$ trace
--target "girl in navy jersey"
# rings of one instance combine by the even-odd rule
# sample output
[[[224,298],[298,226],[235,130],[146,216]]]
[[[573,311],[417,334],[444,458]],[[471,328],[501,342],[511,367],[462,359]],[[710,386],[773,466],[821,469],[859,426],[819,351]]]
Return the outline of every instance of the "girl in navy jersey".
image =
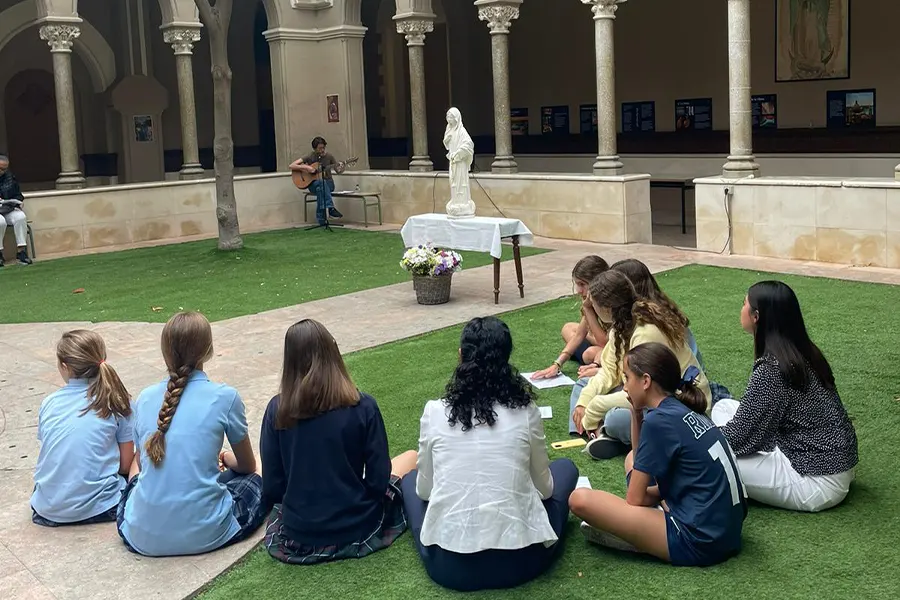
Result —
[[[723,562],[740,551],[742,524],[747,512],[746,495],[732,452],[724,436],[705,414],[705,397],[693,383],[700,371],[691,366],[682,379],[679,362],[670,349],[660,343],[646,343],[631,349],[624,357],[624,385],[632,410],[632,451],[625,460],[627,496],[623,499],[607,492],[577,488],[570,497],[571,511],[584,520],[583,529],[588,540],[619,549],[645,552],[678,566],[706,566]]]

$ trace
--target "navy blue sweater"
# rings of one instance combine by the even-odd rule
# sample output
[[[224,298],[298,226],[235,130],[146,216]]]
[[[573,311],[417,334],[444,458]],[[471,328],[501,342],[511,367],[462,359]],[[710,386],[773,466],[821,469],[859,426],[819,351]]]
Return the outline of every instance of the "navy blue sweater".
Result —
[[[364,540],[375,530],[383,516],[383,506],[391,474],[391,465],[384,422],[375,399],[363,393],[357,406],[333,410],[311,419],[300,421],[289,430],[277,430],[275,424],[280,397],[273,398],[267,407],[261,431],[260,448],[263,470],[263,503],[266,508],[282,503],[283,521],[286,535],[296,543],[316,546],[341,545]]]

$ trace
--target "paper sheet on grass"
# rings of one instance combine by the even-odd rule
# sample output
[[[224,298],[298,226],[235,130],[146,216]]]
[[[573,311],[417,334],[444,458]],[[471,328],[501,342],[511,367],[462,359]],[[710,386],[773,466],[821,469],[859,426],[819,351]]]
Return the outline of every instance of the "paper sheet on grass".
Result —
[[[536,380],[531,379],[535,372],[530,373],[522,373],[521,376],[527,380],[533,386],[538,389],[547,389],[557,387],[574,386],[576,382],[566,375],[560,374],[553,378]]]
[[[579,476],[576,486],[576,489],[581,488],[592,489],[592,487],[588,477],[586,476]]]
[[[541,418],[545,420],[552,419],[553,414],[551,406],[541,406],[539,407],[541,415]]]

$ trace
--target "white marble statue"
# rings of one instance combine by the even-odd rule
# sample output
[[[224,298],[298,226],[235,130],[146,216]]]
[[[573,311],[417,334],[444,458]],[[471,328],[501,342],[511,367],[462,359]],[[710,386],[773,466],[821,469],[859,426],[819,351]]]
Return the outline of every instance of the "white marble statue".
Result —
[[[443,141],[448,153],[451,197],[446,206],[446,213],[451,218],[467,218],[475,216],[476,207],[471,197],[469,182],[469,173],[474,157],[474,145],[473,141],[463,124],[460,111],[454,107],[447,112],[447,126]]]

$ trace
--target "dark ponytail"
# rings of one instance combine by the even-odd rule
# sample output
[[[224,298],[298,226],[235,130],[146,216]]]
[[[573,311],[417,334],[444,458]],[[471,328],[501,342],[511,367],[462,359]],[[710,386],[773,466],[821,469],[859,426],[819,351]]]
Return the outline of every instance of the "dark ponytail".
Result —
[[[673,396],[694,412],[702,414],[706,412],[707,402],[706,398],[702,391],[697,387],[696,382],[701,373],[697,367],[690,365],[682,377],[680,364],[675,354],[668,347],[663,344],[652,342],[639,345],[629,350],[626,355],[627,367],[631,372],[640,377],[647,375],[665,392]]]

